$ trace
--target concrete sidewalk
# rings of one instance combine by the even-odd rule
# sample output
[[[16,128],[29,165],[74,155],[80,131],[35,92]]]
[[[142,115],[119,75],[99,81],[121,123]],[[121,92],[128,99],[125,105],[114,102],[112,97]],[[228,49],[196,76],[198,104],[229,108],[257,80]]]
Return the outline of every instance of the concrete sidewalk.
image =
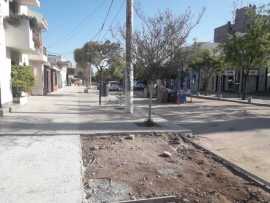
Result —
[[[199,139],[195,141],[205,148],[233,163],[253,174],[269,182],[270,184],[270,160],[269,156],[270,152],[270,138],[269,129],[259,129],[256,131],[236,132],[232,132],[214,133],[210,135],[201,135]]]
[[[1,165],[0,170],[0,202],[5,203],[81,203],[82,199],[81,180],[81,158],[80,137],[78,136],[53,136],[55,137],[43,136],[4,136],[0,137],[0,161]]]
[[[144,121],[147,117],[147,112],[140,108],[136,108],[134,116],[127,113],[115,95],[112,95],[103,99],[102,106],[98,106],[98,92],[93,89],[88,93],[83,93],[84,88],[68,87],[56,93],[48,96],[40,97],[31,97],[29,103],[22,107],[15,109],[14,113],[9,114],[3,118],[0,118],[0,135],[65,135],[90,134],[114,132],[137,132],[142,131],[146,132],[157,131],[189,131],[171,123],[159,116],[154,116],[155,121],[159,123],[160,127],[154,128],[144,128],[135,124]]]
[[[178,125],[185,128],[191,129],[194,135],[197,139],[195,141],[202,146],[231,162],[267,181],[270,182],[270,156],[270,108],[268,107],[257,106],[232,102],[193,98],[193,103],[178,105],[166,104],[162,105],[158,104],[153,106],[153,112]]]

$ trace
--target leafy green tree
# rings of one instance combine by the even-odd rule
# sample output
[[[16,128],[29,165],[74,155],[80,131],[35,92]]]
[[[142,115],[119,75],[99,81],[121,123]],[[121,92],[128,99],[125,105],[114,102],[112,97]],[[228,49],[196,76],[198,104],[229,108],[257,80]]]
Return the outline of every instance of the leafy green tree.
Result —
[[[267,66],[269,62],[270,50],[270,10],[265,6],[257,10],[250,9],[248,13],[249,20],[247,32],[243,33],[234,32],[232,27],[227,41],[222,46],[224,51],[225,57],[225,62],[241,70],[241,91],[242,99],[245,100],[247,93],[247,86],[249,73],[251,69],[256,69]]]
[[[92,72],[90,64],[89,66],[88,58],[85,51],[82,49],[76,49],[74,52],[74,60],[76,61],[77,65],[77,66],[80,70],[81,75],[80,75],[82,78],[86,83],[86,87],[88,88],[90,84],[90,77],[92,76],[91,74]]]
[[[202,91],[208,94],[210,90],[209,89],[210,82],[211,78],[215,75],[217,75],[223,71],[223,60],[221,52],[218,51],[218,49],[214,49],[198,48],[198,50],[194,53],[192,61],[190,65],[192,69],[199,73],[199,77],[200,75],[199,81],[202,80]]]
[[[166,68],[164,70],[162,74],[162,78],[160,79],[177,79],[177,89],[179,92],[182,87],[183,89],[183,86],[184,80],[187,74],[190,63],[192,62],[194,51],[193,45],[192,47],[184,47],[180,49],[177,50],[176,53],[172,59],[166,64]]]
[[[76,59],[76,52],[80,52],[77,56],[77,61],[82,61],[83,64],[88,63],[94,66],[98,71],[99,77],[100,75],[99,82],[99,103],[101,106],[101,92],[103,88],[104,82],[103,74],[106,69],[110,69],[114,63],[116,58],[121,56],[122,52],[122,50],[120,44],[108,41],[102,42],[104,43],[89,41],[91,42],[86,43],[81,49],[75,50],[75,61]]]
[[[112,60],[111,66],[108,70],[108,79],[110,80],[123,81],[124,77],[125,64],[125,60],[124,57],[120,56],[116,56],[118,57],[114,57]]]

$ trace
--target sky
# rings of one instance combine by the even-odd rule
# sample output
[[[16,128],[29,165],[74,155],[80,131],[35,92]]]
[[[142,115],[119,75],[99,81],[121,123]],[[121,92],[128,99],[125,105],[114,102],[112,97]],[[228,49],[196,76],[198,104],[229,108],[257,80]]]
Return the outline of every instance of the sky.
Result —
[[[87,41],[94,40],[114,39],[108,30],[112,27],[116,29],[125,23],[125,14],[126,0],[114,0],[111,11],[101,33],[98,32],[101,28],[110,7],[111,0],[41,0],[41,7],[37,9],[47,20],[49,25],[48,30],[44,32],[43,36],[45,45],[48,49],[49,53],[61,54],[67,59],[73,61],[73,50],[82,47]],[[214,29],[232,20],[232,13],[235,0],[134,0],[134,2],[146,16],[153,16],[159,12],[168,9],[172,10],[173,14],[179,15],[183,14],[187,8],[190,8],[194,16],[194,21],[204,7],[206,10],[199,25],[193,30],[188,39],[188,43],[192,43],[194,39],[199,42],[212,42],[214,35]],[[259,5],[270,3],[270,0],[237,0],[237,5],[248,5],[249,3]],[[139,29],[142,23],[139,17],[134,16],[134,29]]]

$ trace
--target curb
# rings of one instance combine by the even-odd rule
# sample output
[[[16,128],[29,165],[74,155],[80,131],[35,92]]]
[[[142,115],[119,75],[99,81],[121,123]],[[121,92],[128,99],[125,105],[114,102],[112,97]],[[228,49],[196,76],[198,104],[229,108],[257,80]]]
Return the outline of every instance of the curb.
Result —
[[[126,201],[122,201],[119,203],[172,203],[176,202],[176,196],[170,196],[166,197],[152,198],[148,199],[134,200]]]
[[[0,130],[0,137],[3,136],[56,136],[73,135],[90,136],[99,135],[97,136],[105,135],[109,134],[113,136],[117,136],[123,134],[150,134],[154,135],[162,133],[171,133],[185,135],[192,135],[192,131],[187,129],[179,130],[158,129],[149,129],[141,130],[137,129],[139,130],[102,130],[84,131],[64,132],[24,132],[26,133],[19,132],[13,131],[15,132],[8,131],[10,132],[1,132]]]
[[[249,103],[245,101],[241,101],[222,98],[213,97],[201,96],[196,96],[194,95],[190,97],[194,98],[205,99],[210,100],[223,101],[230,102],[239,103],[247,105],[261,106],[266,107],[270,107],[270,104],[256,103]]]
[[[231,162],[214,153],[198,144],[194,142],[190,139],[180,134],[180,137],[186,142],[191,144],[195,147],[212,156],[212,158],[216,161],[220,163],[230,170],[230,171],[248,181],[268,192],[270,192],[270,182],[267,181],[251,173]]]

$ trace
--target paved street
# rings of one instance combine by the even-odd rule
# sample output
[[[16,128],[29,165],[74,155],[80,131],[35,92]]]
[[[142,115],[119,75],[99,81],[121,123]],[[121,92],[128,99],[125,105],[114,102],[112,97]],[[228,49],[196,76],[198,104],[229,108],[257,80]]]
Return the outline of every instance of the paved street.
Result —
[[[177,124],[185,128],[191,129],[199,138],[197,142],[214,152],[233,162],[251,172],[269,181],[270,181],[270,156],[270,107],[260,107],[251,105],[247,105],[229,102],[198,99],[193,99],[193,103],[179,106],[175,105],[154,105],[154,113],[159,115],[168,120]]]

